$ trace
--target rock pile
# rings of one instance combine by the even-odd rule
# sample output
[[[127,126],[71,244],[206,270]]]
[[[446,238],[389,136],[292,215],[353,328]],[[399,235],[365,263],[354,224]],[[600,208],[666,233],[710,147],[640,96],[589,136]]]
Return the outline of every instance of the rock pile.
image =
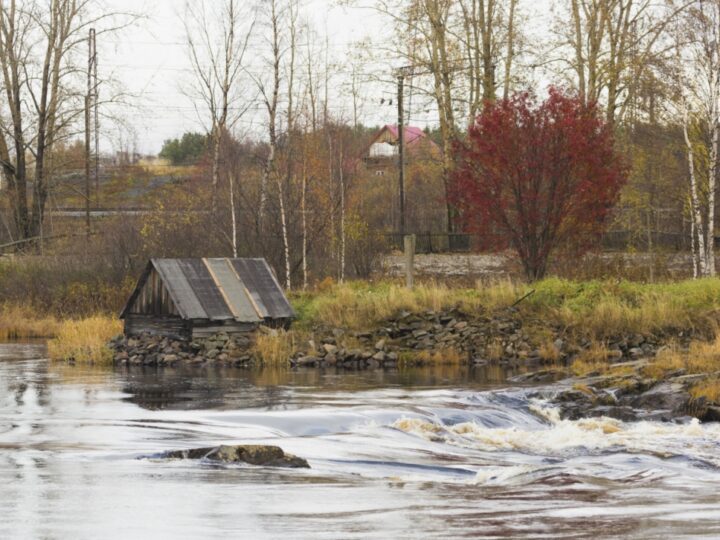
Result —
[[[577,379],[571,387],[540,392],[536,396],[550,401],[559,408],[561,417],[573,420],[582,418],[604,416],[624,421],[652,420],[661,421],[672,421],[694,416],[704,421],[720,421],[720,407],[704,398],[691,398],[690,388],[696,383],[707,378],[709,374],[686,374],[684,369],[679,369],[660,379],[649,377],[643,373],[643,368],[648,365],[646,360],[619,363],[615,366],[629,373],[621,375],[600,375]],[[709,376],[720,377],[720,371]]]
[[[529,320],[512,308],[490,314],[472,313],[454,308],[438,311],[404,312],[379,323],[369,331],[351,332],[341,328],[315,327],[305,345],[301,343],[289,360],[291,365],[297,367],[335,367],[345,369],[361,369],[394,368],[400,365],[421,365],[425,363],[442,363],[534,365],[546,362],[563,364],[573,360],[580,352],[593,346],[591,340],[570,341],[561,328],[550,327],[543,321]],[[202,364],[207,362],[236,366],[248,366],[259,360],[251,354],[252,335],[231,336],[221,333],[206,339],[198,339],[190,342],[146,334],[141,336],[116,338],[110,344],[116,364],[133,365],[173,365],[179,362]],[[605,341],[607,357],[612,363],[653,357],[668,338],[682,345],[690,340],[691,334],[686,331],[673,336],[625,335]],[[542,328],[542,338],[527,331]],[[259,331],[275,332],[261,326]]]
[[[542,359],[540,350],[532,346],[530,338],[523,330],[522,322],[513,309],[488,317],[470,314],[457,309],[440,311],[427,311],[420,313],[403,312],[381,324],[373,332],[356,332],[348,333],[339,328],[316,329],[315,335],[323,336],[316,343],[313,339],[308,345],[308,352],[296,355],[291,361],[293,365],[314,367],[340,365],[347,368],[395,367],[400,360],[405,364],[421,364],[436,356],[442,361],[444,356],[466,363],[485,363],[489,361],[508,363],[525,359]]]
[[[152,365],[171,366],[181,362],[201,364],[209,361],[224,364],[240,366],[252,363],[253,359],[248,350],[251,345],[251,337],[244,335],[236,335],[230,336],[225,333],[219,333],[210,338],[187,341],[147,334],[131,337],[119,336],[110,342],[109,346],[113,353],[114,363],[122,365]]]

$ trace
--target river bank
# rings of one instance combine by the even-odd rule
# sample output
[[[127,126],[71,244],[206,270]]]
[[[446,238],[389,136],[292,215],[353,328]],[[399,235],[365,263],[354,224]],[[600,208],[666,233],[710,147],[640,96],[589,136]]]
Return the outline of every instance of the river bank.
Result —
[[[65,361],[133,365],[170,366],[182,363],[245,367],[263,365],[344,371],[367,369],[393,370],[412,366],[454,364],[472,366],[500,365],[521,367],[539,382],[575,377],[575,389],[556,399],[567,416],[604,413],[628,417],[628,409],[646,403],[650,409],[670,410],[669,418],[688,414],[708,419],[718,405],[720,345],[714,345],[720,310],[720,280],[715,279],[656,284],[609,281],[576,282],[550,278],[532,286],[504,281],[467,288],[453,288],[431,283],[422,284],[411,291],[391,283],[330,284],[313,291],[289,295],[298,317],[290,331],[262,328],[252,336],[218,335],[204,341],[184,342],[149,336],[111,339],[120,329],[112,317],[62,322],[63,329],[49,345],[51,358]],[[641,395],[659,388],[676,396],[672,407]],[[701,352],[703,362],[692,362]]]

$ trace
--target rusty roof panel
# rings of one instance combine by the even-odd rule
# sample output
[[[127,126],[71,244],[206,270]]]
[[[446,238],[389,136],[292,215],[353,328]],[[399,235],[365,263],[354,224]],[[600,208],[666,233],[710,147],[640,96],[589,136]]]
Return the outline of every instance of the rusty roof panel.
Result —
[[[275,319],[293,318],[295,314],[268,264],[264,259],[230,259],[231,264],[251,294],[263,317]]]
[[[252,301],[244,284],[235,271],[227,259],[221,258],[214,259],[204,259],[209,270],[235,319],[241,322],[259,322],[262,320]]]
[[[192,286],[181,269],[177,259],[153,259],[152,263],[155,268],[162,279],[177,308],[183,318],[190,319],[202,319],[207,318],[207,314],[200,302]]]
[[[202,259],[178,259],[177,262],[184,275],[191,287],[206,314],[205,318],[212,320],[224,320],[233,319],[234,317],[226,303],[213,278]]]

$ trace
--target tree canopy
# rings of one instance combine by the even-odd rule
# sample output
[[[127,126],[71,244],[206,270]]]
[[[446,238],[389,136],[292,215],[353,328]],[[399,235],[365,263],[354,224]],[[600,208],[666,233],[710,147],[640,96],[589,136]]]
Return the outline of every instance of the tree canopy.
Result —
[[[458,149],[458,162],[453,197],[466,228],[480,233],[491,247],[511,247],[517,251],[527,277],[531,280],[542,278],[546,274],[549,254],[561,246],[583,250],[603,232],[610,211],[627,179],[625,163],[615,149],[612,130],[595,104],[587,104],[578,96],[551,87],[547,99],[541,103],[529,92],[519,93],[506,100],[488,102],[469,131],[466,143]]]
[[[165,141],[159,155],[161,158],[170,160],[173,165],[185,165],[196,164],[203,156],[207,150],[208,146],[208,137],[204,134],[193,132],[187,132],[179,139],[170,139]]]

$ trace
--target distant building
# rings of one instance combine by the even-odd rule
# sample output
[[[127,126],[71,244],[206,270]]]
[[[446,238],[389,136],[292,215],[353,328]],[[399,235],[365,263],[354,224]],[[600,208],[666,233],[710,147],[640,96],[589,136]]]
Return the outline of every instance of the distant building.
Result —
[[[406,232],[423,233],[428,232],[441,233],[446,231],[447,221],[444,184],[442,174],[442,150],[420,127],[406,126],[404,134],[405,156]],[[398,170],[399,132],[397,125],[385,125],[373,136],[362,152],[356,205],[361,208],[361,214],[371,228],[388,233],[399,231],[399,193]]]
[[[392,169],[397,169],[399,145],[399,130],[397,125],[386,125],[375,134],[364,155],[363,160],[367,169],[376,173],[381,176]],[[427,135],[421,128],[406,125],[404,133],[404,139],[406,158],[406,164],[416,160],[425,161],[433,161],[442,159],[442,153],[440,149]]]

